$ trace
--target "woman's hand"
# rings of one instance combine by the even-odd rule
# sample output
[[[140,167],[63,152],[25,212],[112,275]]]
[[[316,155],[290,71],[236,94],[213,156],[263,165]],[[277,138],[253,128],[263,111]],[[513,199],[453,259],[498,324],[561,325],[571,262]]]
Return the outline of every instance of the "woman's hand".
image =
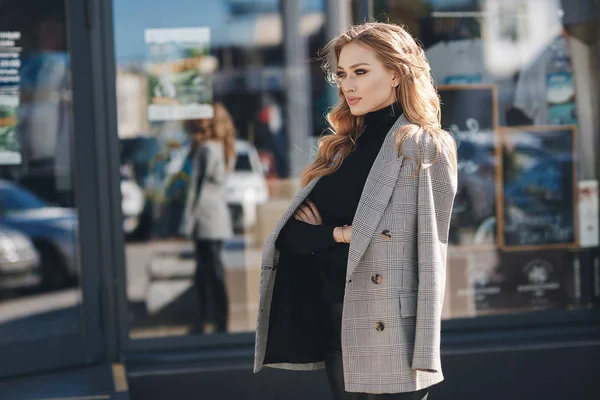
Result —
[[[305,203],[299,206],[294,214],[294,219],[313,225],[322,225],[323,222],[320,214],[315,204],[311,200],[307,199]]]

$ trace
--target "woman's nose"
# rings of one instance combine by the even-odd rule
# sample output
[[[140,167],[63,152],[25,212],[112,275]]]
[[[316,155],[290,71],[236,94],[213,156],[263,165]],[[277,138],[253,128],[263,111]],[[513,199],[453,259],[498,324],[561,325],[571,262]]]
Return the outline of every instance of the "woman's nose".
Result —
[[[342,89],[344,93],[351,93],[355,92],[356,89],[354,84],[351,82],[347,80],[346,79],[343,83],[342,81]]]

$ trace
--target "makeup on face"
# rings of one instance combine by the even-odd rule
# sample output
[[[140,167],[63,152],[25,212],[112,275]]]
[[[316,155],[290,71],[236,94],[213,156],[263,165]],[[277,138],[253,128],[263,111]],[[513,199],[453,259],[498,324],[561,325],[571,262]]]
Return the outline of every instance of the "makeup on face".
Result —
[[[393,82],[396,74],[388,69],[377,58],[375,51],[367,46],[352,42],[342,48],[337,64],[336,78],[353,115],[362,115],[386,107],[394,102]]]

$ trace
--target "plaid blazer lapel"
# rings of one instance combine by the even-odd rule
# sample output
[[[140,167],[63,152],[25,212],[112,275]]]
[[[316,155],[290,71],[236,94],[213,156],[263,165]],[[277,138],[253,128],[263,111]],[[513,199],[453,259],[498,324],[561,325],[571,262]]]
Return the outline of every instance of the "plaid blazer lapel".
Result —
[[[395,142],[396,133],[401,126],[408,123],[403,113],[394,124],[388,133],[366,180],[352,224],[353,229],[350,245],[347,269],[347,279],[351,276],[355,268],[360,261],[366,250],[387,206],[394,189],[404,157],[398,154]]]

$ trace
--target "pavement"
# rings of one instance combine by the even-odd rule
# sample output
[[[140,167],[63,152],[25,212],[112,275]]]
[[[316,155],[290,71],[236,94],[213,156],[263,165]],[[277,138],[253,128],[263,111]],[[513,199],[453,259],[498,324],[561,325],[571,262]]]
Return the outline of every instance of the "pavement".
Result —
[[[147,242],[127,243],[125,248],[126,264],[126,287],[130,333],[134,337],[151,337],[187,334],[194,324],[197,302],[192,280],[195,267],[192,242],[179,240],[161,240]],[[80,287],[51,292],[34,294],[0,301],[0,343],[14,342],[17,337],[21,340],[32,340],[39,336],[58,335],[78,332],[80,328],[80,306],[82,299]],[[226,270],[226,279],[230,289],[230,325],[233,331],[248,330],[253,324],[253,303],[259,299],[251,290],[243,291],[244,287],[258,286],[258,282],[246,282],[249,270],[255,277],[260,265],[261,251],[253,247],[251,238],[239,236],[226,243],[223,256]]]

